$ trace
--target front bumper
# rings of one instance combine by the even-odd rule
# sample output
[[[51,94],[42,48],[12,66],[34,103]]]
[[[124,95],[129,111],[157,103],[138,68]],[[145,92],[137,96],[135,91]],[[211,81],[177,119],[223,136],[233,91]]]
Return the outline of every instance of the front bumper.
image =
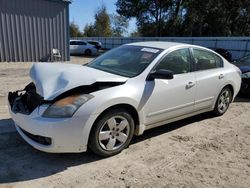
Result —
[[[10,110],[11,116],[15,123],[16,128],[18,132],[22,137],[25,141],[35,148],[42,151],[46,152],[55,153],[68,153],[83,152],[87,150],[87,143],[83,133],[84,125],[83,119],[88,119],[86,117],[80,120],[77,118],[72,117],[72,118],[59,119],[49,118],[44,118],[39,115],[39,108],[37,108],[29,115],[20,114],[20,113],[15,114]]]
[[[15,123],[16,129],[25,141],[35,148],[42,151],[54,153],[66,153],[83,152],[87,150],[88,139],[91,128],[98,115],[99,114],[93,114],[88,108],[84,108],[84,110],[76,112],[73,117],[67,118],[46,118],[42,116],[44,112],[50,104],[43,100],[43,98],[36,93],[36,89],[33,83],[31,83],[22,90],[14,92],[10,92],[8,97],[9,103],[9,111],[11,116]]]

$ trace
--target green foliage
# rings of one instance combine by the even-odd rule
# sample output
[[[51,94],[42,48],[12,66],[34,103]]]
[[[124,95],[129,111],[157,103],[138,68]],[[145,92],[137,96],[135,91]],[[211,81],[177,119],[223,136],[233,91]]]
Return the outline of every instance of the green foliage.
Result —
[[[203,0],[190,0],[183,6],[187,11],[185,22],[185,25],[189,26],[185,31],[187,34],[195,36],[239,36],[241,35],[246,36],[250,35],[249,29],[250,19],[250,0],[236,0],[238,1],[233,0],[221,1],[210,0],[204,5]]]
[[[121,15],[111,14],[113,15],[110,15],[112,30],[112,36],[116,37],[120,37],[124,35],[126,33],[129,23],[128,24],[128,19],[125,17]]]
[[[110,18],[108,14],[105,6],[103,4],[98,10],[95,15],[95,21],[94,25],[95,35],[101,37],[110,37],[112,35],[111,26]]]
[[[138,30],[136,30],[130,33],[130,37],[141,37],[140,32],[139,34]]]
[[[105,6],[103,4],[97,11],[95,15],[95,20],[94,24],[86,24],[83,32],[85,37],[111,37],[109,36],[119,37],[123,36],[124,33],[126,33],[128,26],[128,19],[125,17],[124,16],[115,14],[109,15]]]
[[[100,7],[99,7],[95,15],[95,21],[92,25],[92,23],[88,24],[85,25],[84,30],[83,32],[85,37],[108,37],[112,36],[111,23],[111,21],[109,15],[105,6],[103,5]]]
[[[77,25],[73,22],[71,22],[69,26],[70,37],[81,37],[83,35],[80,30],[78,25]]]
[[[93,24],[86,24],[84,28],[83,34],[84,32],[83,36],[84,34],[84,37],[91,37],[95,36],[95,28]]]
[[[142,36],[250,36],[250,0],[223,0],[219,1],[215,0],[142,0],[118,0],[116,4],[118,13],[127,18],[136,18],[138,29]]]

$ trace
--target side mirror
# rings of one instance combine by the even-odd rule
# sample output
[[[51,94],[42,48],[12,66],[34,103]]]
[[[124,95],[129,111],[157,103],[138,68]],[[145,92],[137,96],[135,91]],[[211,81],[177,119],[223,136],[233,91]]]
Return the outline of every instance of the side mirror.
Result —
[[[169,80],[174,78],[173,73],[172,71],[163,69],[159,69],[161,70],[157,70],[150,73],[147,78],[148,81],[151,81],[155,79],[165,79]]]

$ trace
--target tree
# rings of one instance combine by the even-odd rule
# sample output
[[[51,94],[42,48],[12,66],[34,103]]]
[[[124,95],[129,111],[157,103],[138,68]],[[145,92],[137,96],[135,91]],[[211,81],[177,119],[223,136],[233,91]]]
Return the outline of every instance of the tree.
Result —
[[[117,12],[127,18],[136,18],[138,29],[142,36],[250,36],[250,0],[228,0],[224,1],[210,0],[205,1],[203,0],[118,0],[116,4],[117,6]]]
[[[140,32],[139,34],[138,30],[136,30],[130,33],[130,37],[141,37]]]
[[[107,10],[105,6],[103,4],[97,11],[95,15],[95,21],[94,25],[95,35],[99,37],[110,37],[112,34],[111,28],[111,24],[109,16],[107,12]]]
[[[86,37],[91,37],[95,36],[95,28],[93,24],[86,24],[84,28],[83,34],[84,33],[83,35]]]
[[[140,33],[144,36],[161,36],[162,34],[162,27],[164,23],[164,21],[168,15],[168,11],[169,11],[171,7],[173,2],[170,0],[118,0],[116,4],[117,8],[117,12],[121,15],[125,16],[126,18],[130,18],[135,17],[137,20],[138,29]]]
[[[120,37],[124,35],[127,31],[128,25],[129,25],[128,20],[127,18],[121,15],[113,14],[111,15],[110,16],[112,31],[112,36],[116,37]]]
[[[247,0],[238,0],[240,1],[231,0],[223,1],[209,0],[205,5],[202,0],[188,0],[184,5],[187,13],[185,17],[185,21],[184,25],[186,26],[186,31],[187,35],[192,36],[233,36],[246,35],[246,36],[250,34],[248,29],[247,29],[250,23],[250,14],[249,10],[250,2]]]
[[[70,37],[81,37],[83,35],[79,29],[79,26],[73,22],[71,22],[69,26],[70,33]]]

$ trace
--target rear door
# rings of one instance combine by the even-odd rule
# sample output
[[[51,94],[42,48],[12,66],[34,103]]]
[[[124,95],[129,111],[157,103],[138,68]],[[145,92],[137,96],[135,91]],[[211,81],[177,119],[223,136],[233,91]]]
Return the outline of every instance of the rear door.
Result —
[[[86,49],[87,43],[83,41],[77,41],[76,45],[77,44],[76,52],[79,54],[84,54]]]
[[[195,102],[195,111],[200,110],[212,107],[212,106],[217,98],[218,95],[223,86],[224,81],[223,64],[223,60],[218,56],[214,53],[206,50],[197,48],[193,48],[192,51],[195,67],[196,89],[197,89],[196,93]]]

